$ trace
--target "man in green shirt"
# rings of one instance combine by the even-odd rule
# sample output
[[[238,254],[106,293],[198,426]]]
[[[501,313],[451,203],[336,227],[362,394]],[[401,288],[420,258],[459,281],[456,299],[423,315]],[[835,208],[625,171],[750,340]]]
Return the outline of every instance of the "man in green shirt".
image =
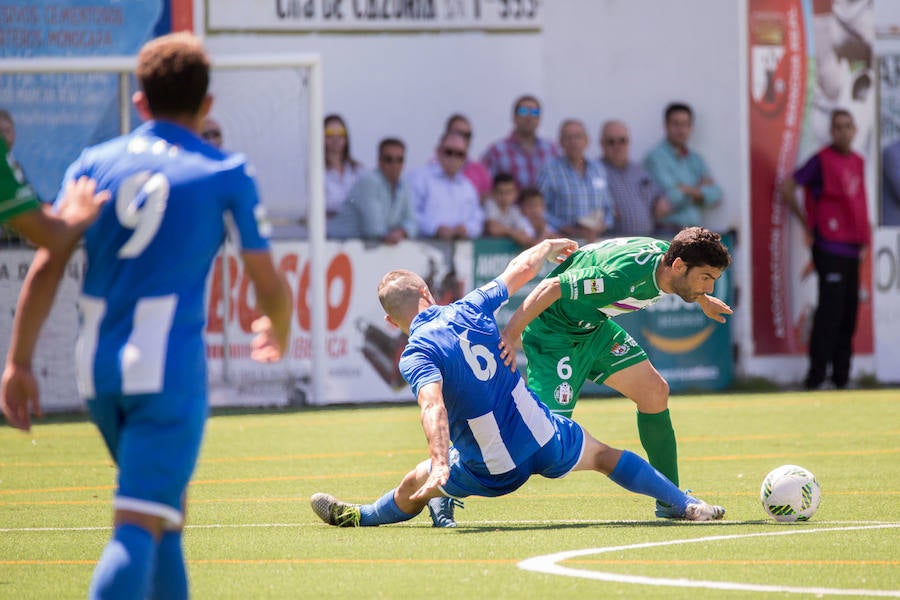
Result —
[[[668,384],[650,363],[645,352],[629,334],[610,318],[641,309],[656,302],[667,294],[676,294],[687,302],[696,302],[707,317],[722,323],[732,311],[725,303],[711,295],[716,281],[732,261],[719,235],[698,226],[682,229],[670,242],[645,237],[617,238],[583,246],[540,282],[511,317],[502,335],[503,358],[507,366],[516,364],[514,346],[521,339],[528,360],[527,375],[528,385],[553,412],[570,418],[585,380],[606,384],[636,402],[639,436],[651,464],[678,486],[677,446],[668,408]],[[657,517],[682,518],[667,506],[657,504]]]
[[[62,249],[78,240],[86,227],[96,218],[102,205],[108,198],[108,193],[95,194],[96,184],[86,178],[68,187],[65,199],[58,214],[53,214],[49,208],[41,204],[37,195],[22,173],[12,156],[11,149],[14,138],[14,129],[6,111],[0,110],[0,224],[7,223],[35,244],[54,250]]]

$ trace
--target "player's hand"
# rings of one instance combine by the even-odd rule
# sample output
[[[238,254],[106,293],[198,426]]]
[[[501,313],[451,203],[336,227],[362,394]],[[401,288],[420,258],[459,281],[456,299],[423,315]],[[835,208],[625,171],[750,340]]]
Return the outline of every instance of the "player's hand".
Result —
[[[77,180],[66,183],[66,192],[58,208],[59,217],[71,226],[77,227],[82,230],[91,224],[98,216],[103,206],[110,198],[110,192],[106,190],[96,193],[97,182],[83,175]]]
[[[410,496],[410,500],[415,500],[426,499],[432,491],[437,489],[446,483],[449,477],[449,466],[445,464],[443,465],[433,465],[428,478],[420,488]]]
[[[8,364],[3,373],[0,385],[0,407],[10,426],[26,431],[30,431],[31,421],[30,414],[40,417],[44,416],[40,408],[38,385],[30,369]]]
[[[500,357],[505,366],[509,367],[513,373],[516,369],[517,364],[516,359],[516,350],[517,340],[512,340],[505,337],[501,333],[501,340],[498,345],[500,352]]]
[[[706,316],[711,319],[721,323],[725,323],[726,319],[724,315],[729,315],[733,314],[733,310],[725,303],[719,299],[710,295],[704,294],[697,301]]]
[[[570,239],[564,238],[555,238],[546,240],[541,243],[546,243],[549,245],[545,257],[548,262],[555,263],[562,263],[573,253],[578,249],[578,243]]]
[[[266,316],[262,316],[251,323],[251,331],[256,334],[251,343],[251,358],[262,363],[269,363],[276,362],[281,359],[284,349],[277,339],[273,332],[271,320]]]

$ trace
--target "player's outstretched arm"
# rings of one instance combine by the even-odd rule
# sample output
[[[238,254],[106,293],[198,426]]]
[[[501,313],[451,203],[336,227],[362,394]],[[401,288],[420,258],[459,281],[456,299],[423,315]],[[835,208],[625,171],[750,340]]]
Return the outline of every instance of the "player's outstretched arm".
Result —
[[[33,355],[40,331],[52,306],[58,285],[74,246],[73,242],[61,252],[52,252],[43,248],[38,250],[27,275],[18,299],[8,354],[0,389],[0,406],[10,425],[26,431],[30,429],[30,414],[40,415],[39,391],[31,369]]]
[[[699,296],[696,302],[701,308],[706,316],[711,319],[722,323],[726,322],[725,315],[729,315],[733,314],[733,310],[723,301],[707,294]]]
[[[508,290],[509,295],[513,295],[524,285],[539,273],[545,260],[556,263],[560,263],[577,250],[578,246],[577,242],[564,238],[544,240],[527,249],[511,260],[504,272],[499,276],[504,282]]]
[[[287,286],[282,277],[275,268],[271,255],[268,251],[248,251],[241,253],[247,274],[254,284],[258,306],[264,315],[252,323],[252,330],[256,335],[252,343],[251,358],[260,362],[274,362],[280,360],[287,348],[289,338],[291,310],[290,297]]]
[[[45,206],[22,213],[12,218],[10,222],[18,231],[35,244],[55,251],[64,252],[67,247],[77,241],[85,230],[97,217],[104,203],[110,198],[109,191],[96,192],[96,182],[86,177],[82,177],[75,181],[69,181],[66,186],[66,192],[60,205],[58,214],[54,214]]]
[[[425,384],[420,388],[417,399],[421,409],[421,421],[429,447],[429,451],[431,462],[431,470],[425,483],[414,493],[410,496],[410,500],[425,499],[429,498],[429,492],[446,483],[449,476],[448,456],[449,446],[449,426],[447,414],[442,392],[442,381]]]
[[[536,286],[512,315],[501,333],[500,356],[506,366],[515,371],[515,348],[519,346],[522,333],[527,325],[557,300],[561,298],[561,291],[558,276],[544,279]]]

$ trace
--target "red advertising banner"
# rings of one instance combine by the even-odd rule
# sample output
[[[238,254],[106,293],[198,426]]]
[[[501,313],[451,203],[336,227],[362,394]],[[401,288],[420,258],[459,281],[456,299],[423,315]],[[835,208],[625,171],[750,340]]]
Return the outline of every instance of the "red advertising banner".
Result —
[[[754,354],[759,356],[805,354],[816,300],[816,281],[799,224],[791,222],[790,214],[781,197],[781,185],[814,152],[829,143],[830,110],[838,107],[850,110],[859,126],[855,149],[868,159],[871,142],[869,113],[873,111],[872,95],[859,94],[867,67],[853,56],[841,56],[837,50],[837,41],[829,38],[831,20],[853,25],[846,15],[833,14],[831,0],[816,0],[812,6],[800,0],[750,0],[748,5],[749,115],[751,231]],[[873,352],[870,261],[866,259],[861,270],[861,300],[854,346],[856,353]]]

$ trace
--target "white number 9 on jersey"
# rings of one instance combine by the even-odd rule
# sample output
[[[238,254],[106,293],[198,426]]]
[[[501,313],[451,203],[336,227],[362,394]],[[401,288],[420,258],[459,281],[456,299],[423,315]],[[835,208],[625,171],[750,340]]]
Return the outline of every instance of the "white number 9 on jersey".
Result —
[[[161,224],[167,205],[170,189],[169,180],[161,173],[154,174],[148,171],[143,171],[126,178],[118,188],[115,206],[117,219],[123,227],[134,230],[133,234],[119,250],[117,256],[121,258],[132,258],[140,255],[153,239]]]

